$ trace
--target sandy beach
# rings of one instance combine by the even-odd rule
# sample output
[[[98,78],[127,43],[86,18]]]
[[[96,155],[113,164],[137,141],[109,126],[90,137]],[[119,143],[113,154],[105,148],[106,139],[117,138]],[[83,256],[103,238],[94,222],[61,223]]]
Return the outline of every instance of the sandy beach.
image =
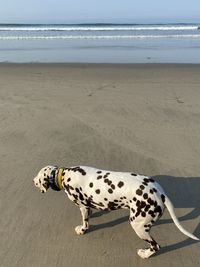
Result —
[[[148,64],[144,65],[80,64],[0,64],[0,190],[0,266],[5,267],[30,266],[115,267],[144,266],[153,267],[168,266],[195,267],[200,266],[199,243],[186,237],[176,228],[167,211],[151,232],[162,248],[157,255],[147,260],[142,260],[137,254],[137,248],[144,248],[148,245],[136,236],[128,221],[128,211],[122,210],[105,213],[95,210],[90,222],[91,227],[88,233],[83,236],[76,236],[74,229],[82,221],[79,209],[68,199],[64,192],[55,192],[51,190],[41,195],[31,182],[33,178],[41,168],[49,164],[61,166],[87,165],[110,170],[135,172],[153,176],[163,187],[175,206],[176,213],[184,227],[200,238],[199,216],[200,212],[200,65],[182,65]]]

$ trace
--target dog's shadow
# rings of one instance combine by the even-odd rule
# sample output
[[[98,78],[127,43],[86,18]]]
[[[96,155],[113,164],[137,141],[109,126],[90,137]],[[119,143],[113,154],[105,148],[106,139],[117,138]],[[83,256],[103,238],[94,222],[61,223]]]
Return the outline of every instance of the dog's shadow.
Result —
[[[175,208],[184,208],[193,209],[189,213],[181,217],[179,217],[179,221],[184,221],[194,219],[198,217],[200,213],[200,177],[175,177],[163,175],[161,176],[153,176],[152,178],[160,184],[163,188],[167,195],[171,200]],[[91,225],[89,232],[104,228],[112,227],[123,223],[128,221],[129,216],[123,216],[123,217],[104,223],[97,225]],[[197,242],[198,241],[188,238],[181,242],[171,245],[165,247],[160,250],[156,255],[162,254],[170,251],[185,247]],[[173,223],[172,219],[161,219],[155,224],[157,225]],[[90,218],[99,217],[109,212],[107,211],[100,211],[93,214]],[[200,237],[200,223],[194,231],[194,235]]]

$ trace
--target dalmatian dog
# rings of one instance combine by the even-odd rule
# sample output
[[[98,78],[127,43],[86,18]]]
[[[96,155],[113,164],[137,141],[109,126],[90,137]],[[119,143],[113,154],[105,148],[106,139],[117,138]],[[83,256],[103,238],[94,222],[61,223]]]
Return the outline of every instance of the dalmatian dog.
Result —
[[[117,172],[102,170],[90,167],[83,166],[79,166],[67,168],[59,168],[55,166],[46,166],[40,170],[38,174],[33,180],[35,186],[43,193],[47,191],[49,187],[57,191],[64,190],[70,200],[74,202],[80,209],[82,216],[83,223],[75,228],[76,233],[80,235],[84,234],[89,228],[89,217],[91,213],[91,208],[102,210],[129,209],[130,213],[130,224],[140,238],[146,241],[150,245],[149,248],[143,249],[138,249],[138,255],[142,258],[148,258],[157,252],[160,248],[156,241],[150,236],[150,230],[153,225],[162,215],[166,206],[175,224],[182,233],[193,239],[198,240],[198,238],[184,229],[180,224],[174,212],[174,208],[171,202],[159,184],[149,177],[128,172]]]

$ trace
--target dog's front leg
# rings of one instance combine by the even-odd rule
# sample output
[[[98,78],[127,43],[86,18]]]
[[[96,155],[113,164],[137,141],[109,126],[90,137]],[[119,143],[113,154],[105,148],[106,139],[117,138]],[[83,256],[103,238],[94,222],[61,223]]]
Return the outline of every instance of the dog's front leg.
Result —
[[[76,233],[79,235],[83,235],[85,232],[89,227],[89,221],[90,209],[89,207],[81,206],[80,209],[82,215],[83,225],[80,225],[75,228]]]

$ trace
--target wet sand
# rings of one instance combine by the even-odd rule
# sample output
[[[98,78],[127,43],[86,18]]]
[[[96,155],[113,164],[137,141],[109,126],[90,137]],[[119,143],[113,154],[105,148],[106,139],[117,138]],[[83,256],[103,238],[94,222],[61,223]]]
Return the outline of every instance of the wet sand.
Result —
[[[184,266],[200,266],[199,243],[183,235],[172,222],[167,211],[152,230],[152,235],[162,247],[157,255],[147,260],[142,260],[136,253],[137,248],[144,248],[148,245],[136,236],[128,221],[128,211],[122,210],[105,213],[95,210],[90,222],[91,227],[88,233],[83,236],[77,236],[73,228],[81,223],[81,218],[78,208],[68,199],[64,192],[55,192],[50,190],[45,194],[41,194],[33,187],[32,180],[41,167],[49,164],[61,166],[87,165],[105,169],[121,171],[132,171],[153,176],[162,185],[174,204],[177,215],[186,229],[200,237],[199,217],[200,211],[200,87],[200,65],[142,65],[38,64],[0,64],[0,187],[1,191],[0,198],[0,265],[4,267],[13,266],[88,266],[107,266],[111,267],[132,266]]]

